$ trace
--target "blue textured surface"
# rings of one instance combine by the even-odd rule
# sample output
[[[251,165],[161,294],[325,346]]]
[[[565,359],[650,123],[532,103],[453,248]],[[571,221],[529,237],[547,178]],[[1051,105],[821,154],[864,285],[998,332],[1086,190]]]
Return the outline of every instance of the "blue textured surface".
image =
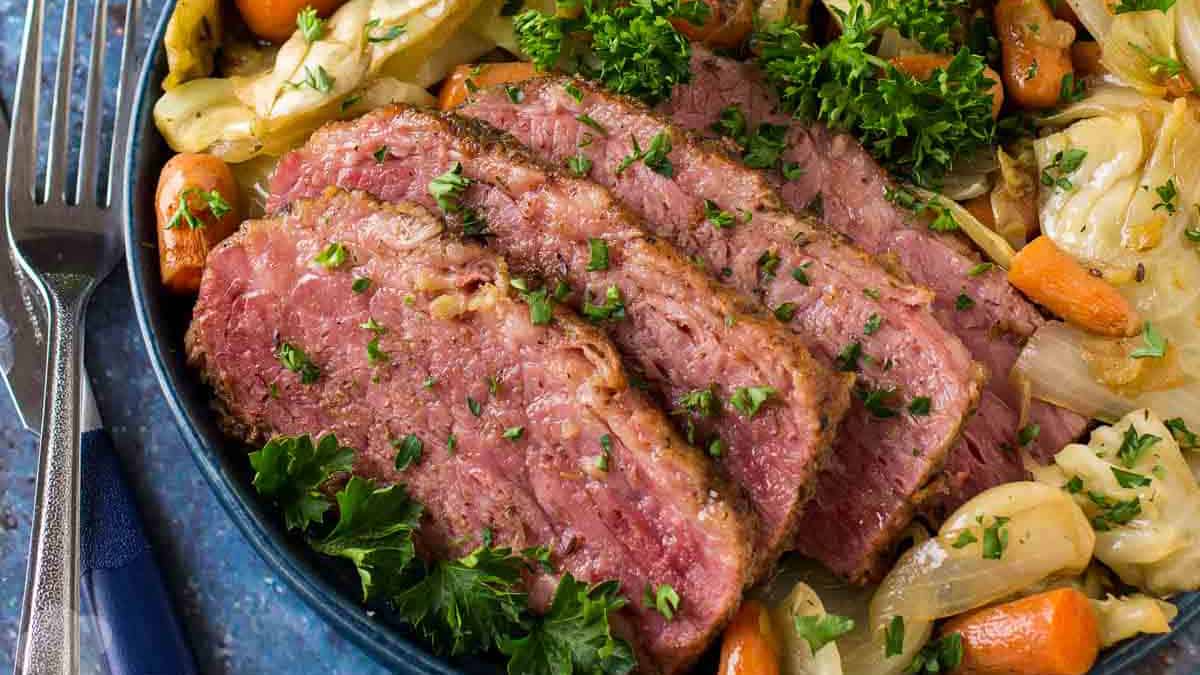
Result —
[[[133,316],[126,272],[119,268],[100,289],[88,316],[87,358],[98,401],[137,496],[143,519],[201,669],[204,673],[383,673],[383,669],[332,630],[274,576],[242,538],[194,468],[150,368]],[[0,671],[10,670],[25,569],[36,459],[36,442],[18,427],[10,400],[0,395]],[[0,0],[0,91],[6,104],[11,98],[25,0]],[[1181,675],[1200,672],[1200,623],[1137,671],[1146,675]],[[95,636],[83,634],[85,672],[97,672]],[[145,36],[163,1],[149,0]]]

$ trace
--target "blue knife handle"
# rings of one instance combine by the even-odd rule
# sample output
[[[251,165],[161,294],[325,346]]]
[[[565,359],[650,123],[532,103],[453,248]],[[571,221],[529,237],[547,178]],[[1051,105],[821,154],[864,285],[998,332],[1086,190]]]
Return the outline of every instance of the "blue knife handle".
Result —
[[[145,536],[131,491],[122,474],[109,435],[103,429],[85,432],[82,437],[81,508],[81,590],[86,601],[90,603],[109,672],[113,675],[196,675],[196,666],[174,613],[150,545]]]

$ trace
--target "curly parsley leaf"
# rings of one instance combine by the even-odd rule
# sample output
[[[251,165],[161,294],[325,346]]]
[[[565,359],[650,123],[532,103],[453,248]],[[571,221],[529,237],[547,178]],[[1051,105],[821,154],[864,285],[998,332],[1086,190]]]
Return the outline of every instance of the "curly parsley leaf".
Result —
[[[309,538],[310,547],[328,556],[345,558],[354,564],[360,578],[364,601],[376,597],[390,597],[405,587],[410,579],[409,566],[415,554],[412,536],[418,525],[423,508],[410,498],[402,484],[378,488],[372,481],[355,476],[336,495],[339,517],[335,528],[322,538]]]
[[[609,616],[627,604],[615,581],[589,586],[566,573],[560,581],[549,611],[537,620],[528,634],[523,637],[506,639],[499,644],[501,652],[509,656],[507,672],[511,675],[561,675],[571,673],[596,673],[606,675],[621,675],[631,672],[636,664],[632,650],[628,644],[612,635],[609,623]]]
[[[458,560],[436,562],[428,570],[424,578],[409,588],[391,596],[396,609],[439,653],[457,655],[483,652],[502,645],[523,626],[526,595],[519,590],[525,559],[508,548],[493,548],[485,544]]]
[[[351,448],[340,446],[334,434],[327,434],[314,445],[309,435],[273,437],[261,450],[249,454],[249,460],[255,472],[253,483],[258,493],[274,501],[283,511],[287,528],[303,530],[311,523],[320,523],[330,504],[318,490],[333,474],[350,470],[354,452]]]
[[[935,69],[927,79],[918,80],[868,51],[881,30],[897,26],[909,16],[886,5],[871,11],[861,0],[854,0],[842,17],[843,33],[825,46],[811,43],[804,28],[790,23],[772,23],[757,29],[754,39],[759,49],[759,63],[768,81],[775,87],[785,108],[799,117],[822,121],[837,129],[852,132],[874,156],[898,173],[923,186],[934,188],[956,159],[992,144],[997,129],[992,118],[992,80],[985,75],[985,59],[961,48],[944,68]],[[945,42],[933,28],[923,28],[937,43]]]

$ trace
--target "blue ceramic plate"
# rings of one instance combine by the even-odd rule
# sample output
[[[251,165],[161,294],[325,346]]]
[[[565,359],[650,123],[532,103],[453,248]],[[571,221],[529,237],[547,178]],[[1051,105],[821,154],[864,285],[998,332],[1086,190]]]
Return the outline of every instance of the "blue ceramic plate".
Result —
[[[316,556],[301,539],[283,531],[278,513],[257,498],[252,483],[245,449],[223,437],[211,411],[211,394],[185,362],[183,338],[191,313],[192,300],[165,293],[160,281],[153,200],[159,172],[171,153],[153,125],[152,111],[167,69],[162,39],[173,3],[169,3],[157,24],[137,92],[130,158],[131,176],[127,189],[126,252],[135,308],[149,356],[168,403],[199,468],[225,509],[252,545],[286,582],[343,634],[365,648],[384,666],[405,673],[453,674],[498,672],[500,668],[483,662],[445,660],[434,655],[384,611],[369,612],[359,603],[360,587],[356,576]],[[1106,654],[1092,675],[1116,675],[1128,670],[1170,640],[1170,634],[1130,641]],[[1176,628],[1200,617],[1200,594],[1194,593],[1177,600],[1180,611]]]

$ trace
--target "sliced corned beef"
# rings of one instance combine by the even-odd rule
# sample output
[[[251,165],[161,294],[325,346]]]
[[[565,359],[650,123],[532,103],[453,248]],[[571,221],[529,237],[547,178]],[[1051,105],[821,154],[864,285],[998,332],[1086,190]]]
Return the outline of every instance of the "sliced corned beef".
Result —
[[[849,401],[849,380],[820,366],[776,318],[758,313],[753,302],[719,286],[666,243],[647,235],[601,186],[547,169],[505,136],[479,123],[411,108],[378,111],[351,123],[326,126],[304,148],[283,158],[273,181],[273,205],[320,193],[328,185],[362,189],[390,201],[412,201],[439,208],[428,186],[455,165],[473,183],[461,196],[460,210],[486,223],[488,246],[504,254],[520,273],[540,275],[551,290],[562,279],[574,289],[567,300],[579,308],[584,302],[643,376],[663,394],[664,403],[696,442],[716,456],[734,481],[744,487],[761,522],[756,549],[757,571],[765,570],[791,542],[798,518]],[[621,306],[607,318],[595,306]],[[596,262],[596,245],[602,244],[606,263]],[[765,392],[771,390],[760,405],[752,398]],[[382,148],[386,156],[381,162],[375,155]]]
[[[549,77],[522,83],[517,103],[503,89],[478,93],[460,111],[505,129],[545,159],[564,164],[584,156],[590,163],[589,178],[607,187],[654,231],[702,262],[713,276],[757,297],[804,338],[814,353],[835,369],[858,372],[858,400],[840,430],[835,453],[801,522],[800,550],[859,582],[879,573],[894,540],[912,517],[914,498],[940,470],[945,455],[978,397],[980,374],[962,343],[940,326],[930,312],[930,294],[898,280],[837,235],[787,209],[765,178],[634,102],[613,96],[584,81]],[[663,162],[653,151],[670,147]]]
[[[966,273],[981,261],[963,236],[934,232],[913,222],[908,213],[885,199],[885,188],[892,186],[886,171],[850,136],[833,132],[820,123],[804,124],[778,111],[778,100],[754,66],[716,55],[696,45],[692,61],[693,81],[676,88],[672,98],[659,109],[686,128],[710,135],[723,110],[736,105],[752,129],[764,123],[785,126],[787,147],[781,161],[795,163],[804,173],[788,181],[776,170],[769,172],[789,206],[801,208],[820,198],[823,220],[870,253],[895,261],[913,281],[935,292],[935,310],[942,325],[954,332],[989,371],[987,390],[976,415],[965,430],[963,440],[948,457],[941,508],[952,508],[982,489],[1026,476],[1019,454],[1014,451],[1021,422],[1021,396],[1009,383],[1009,374],[1024,340],[1044,321],[1036,309],[1013,289],[999,269],[972,276]],[[1038,424],[1041,432],[1029,448],[1035,457],[1045,460],[1080,435],[1088,423],[1084,417],[1035,400],[1029,408],[1026,423]],[[970,297],[974,305],[962,310],[959,295]]]
[[[549,546],[556,566],[588,581],[619,580],[625,596],[640,599],[646,584],[672,586],[682,599],[671,622],[636,600],[621,611],[622,629],[635,645],[644,671],[678,672],[705,647],[739,602],[749,566],[747,521],[705,460],[674,432],[665,416],[627,381],[616,351],[602,333],[560,308],[550,325],[533,325],[527,306],[513,297],[504,261],[484,248],[443,235],[441,222],[416,205],[382,205],[364,196],[332,191],[318,200],[295,202],[285,217],[249,222],[210,254],[187,342],[189,360],[216,390],[227,430],[254,444],[274,434],[336,433],[340,441],[358,449],[354,472],[389,483],[402,481],[427,510],[420,529],[421,548],[439,556],[460,556],[476,546],[485,527],[503,547]],[[284,368],[276,354],[283,342],[303,350],[320,372],[310,384]],[[394,442],[410,433],[423,440],[424,449],[416,463],[398,470]],[[347,248],[349,261],[333,270],[314,265],[312,259],[335,241]],[[554,573],[531,571],[533,603],[544,606],[557,580]],[[352,290],[356,277],[372,280],[365,293]],[[377,338],[375,358],[367,348]]]

